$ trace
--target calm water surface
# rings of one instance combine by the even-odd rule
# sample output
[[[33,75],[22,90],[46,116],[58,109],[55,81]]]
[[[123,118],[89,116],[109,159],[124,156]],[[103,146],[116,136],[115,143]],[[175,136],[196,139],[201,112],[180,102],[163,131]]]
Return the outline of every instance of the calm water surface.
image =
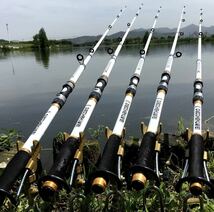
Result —
[[[86,56],[88,51],[84,49],[77,49],[72,51],[58,52],[51,53],[48,55],[42,55],[32,52],[14,52],[8,55],[0,53],[0,65],[1,69],[0,88],[0,95],[1,99],[0,104],[0,128],[15,128],[21,132],[24,136],[26,140],[49,107],[52,100],[61,87],[71,76],[79,65],[76,59],[76,54],[81,53]],[[193,84],[195,76],[197,53],[197,45],[179,45],[177,49],[183,53],[182,57],[174,60],[172,71],[172,77],[170,82],[169,91],[165,100],[161,120],[164,127],[164,131],[176,133],[178,117],[183,117],[187,128],[191,125],[193,112],[192,102]],[[134,71],[139,58],[139,47],[132,48],[123,48],[118,58],[111,75],[103,96],[96,108],[88,124],[87,128],[95,128],[99,125],[105,125],[113,128],[115,122],[120,109],[129,80]],[[126,126],[127,130],[127,136],[140,136],[140,121],[148,123],[152,110],[156,95],[156,89],[159,82],[161,73],[164,69],[171,46],[164,45],[164,46],[150,48],[143,70],[140,83],[128,117]],[[58,131],[64,131],[71,132],[80,114],[86,103],[89,93],[93,88],[97,79],[102,73],[110,57],[104,49],[97,51],[89,63],[85,71],[77,83],[76,87],[64,107],[58,114],[48,129],[45,135],[41,140],[43,147],[51,147],[52,139]],[[203,109],[203,119],[204,121],[214,114],[214,71],[214,46],[210,44],[203,45],[203,70],[204,92],[205,99]],[[214,130],[214,120],[210,119],[209,124],[203,126]]]

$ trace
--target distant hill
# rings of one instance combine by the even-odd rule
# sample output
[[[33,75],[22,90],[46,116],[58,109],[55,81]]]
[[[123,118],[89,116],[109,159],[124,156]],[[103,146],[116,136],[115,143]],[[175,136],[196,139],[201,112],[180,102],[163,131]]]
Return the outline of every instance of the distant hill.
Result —
[[[70,39],[66,39],[66,40],[71,41],[75,44],[80,44],[89,42],[93,42],[97,40],[102,36],[100,35],[96,35],[98,36],[82,36]],[[162,37],[173,36],[176,31],[176,28],[171,28],[164,27],[160,28],[157,28],[155,31],[154,36],[158,37]],[[191,24],[181,29],[181,32],[184,32],[184,37],[193,37],[197,36],[198,30],[198,25]],[[130,38],[142,37],[146,31],[148,31],[151,29],[146,29],[140,28],[130,31],[130,32],[128,36]],[[211,27],[202,27],[202,31],[207,35],[211,35],[214,34],[214,26],[209,26]],[[122,37],[124,33],[125,32],[121,31],[110,35],[105,38],[109,39],[112,39],[120,37]]]
[[[0,38],[0,43],[5,43],[9,41],[2,39],[1,40]]]

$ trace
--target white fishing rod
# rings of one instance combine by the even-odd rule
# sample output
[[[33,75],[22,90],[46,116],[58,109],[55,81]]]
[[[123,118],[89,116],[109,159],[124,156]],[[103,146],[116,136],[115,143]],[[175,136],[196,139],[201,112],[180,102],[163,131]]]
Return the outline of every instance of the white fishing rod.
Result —
[[[155,172],[156,153],[155,149],[156,145],[156,140],[158,133],[158,131],[162,109],[165,97],[167,93],[168,89],[168,85],[170,80],[173,61],[175,55],[175,51],[180,32],[181,25],[185,20],[183,17],[185,13],[185,5],[182,10],[179,22],[177,29],[172,46],[166,65],[165,70],[161,76],[161,80],[157,89],[157,95],[156,99],[151,116],[147,130],[143,137],[139,150],[136,164],[132,168],[132,187],[137,190],[143,189],[145,184],[148,179],[154,179],[159,182],[158,175],[160,174]]]
[[[144,49],[140,51],[140,58],[136,67],[135,71],[133,75],[130,79],[129,85],[126,91],[124,100],[118,116],[115,125],[111,134],[108,138],[101,157],[97,166],[97,170],[92,175],[92,190],[97,193],[103,192],[110,181],[116,182],[120,185],[121,173],[121,163],[124,151],[122,143],[123,137],[124,128],[128,114],[138,86],[140,80],[140,76],[143,68],[144,63],[147,53],[156,25],[159,15],[161,7],[157,12],[156,16],[149,35],[146,42]]]
[[[176,186],[176,190],[179,192],[183,183],[185,182],[189,182],[189,189],[192,194],[196,196],[202,194],[203,190],[204,184],[210,187],[213,193],[213,189],[214,189],[210,180],[207,168],[207,159],[208,161],[207,152],[205,149],[205,144],[202,133],[202,107],[204,99],[203,96],[203,92],[202,69],[202,38],[203,34],[202,30],[202,26],[203,18],[202,20],[203,11],[201,8],[200,12],[198,40],[198,55],[196,65],[197,63],[196,71],[196,75],[194,83],[193,105],[194,109],[193,118],[194,116],[192,134],[190,139],[188,143],[188,157],[187,157],[183,173],[181,178]]]
[[[77,55],[77,58],[80,64],[70,79],[63,86],[62,90],[58,93],[56,97],[53,101],[50,107],[36,127],[32,133],[22,147],[12,159],[8,164],[2,175],[0,177],[0,206],[4,200],[6,196],[10,198],[14,203],[14,198],[10,194],[10,190],[13,184],[22,173],[24,171],[27,164],[33,153],[34,149],[34,141],[40,141],[40,140],[44,134],[54,118],[58,112],[64,105],[68,97],[72,92],[79,78],[85,69],[88,63],[104,39],[108,33],[112,28],[120,17],[126,7],[120,10],[119,14],[116,17],[106,30],[94,47],[89,49],[89,55],[85,58],[80,54]]]
[[[106,86],[111,72],[122,47],[130,31],[130,30],[139,14],[142,7],[140,6],[137,12],[131,22],[127,24],[127,29],[115,51],[112,55],[109,61],[102,74],[98,79],[96,84],[92,92],[90,93],[89,98],[70,135],[70,136],[62,146],[58,155],[47,176],[42,177],[39,181],[39,186],[40,194],[44,200],[48,201],[52,199],[57,191],[58,191],[62,188],[69,190],[73,183],[76,167],[82,156],[82,153],[80,149],[81,143],[81,133],[83,133],[90,118],[98,102],[99,101]],[[70,176],[70,181],[69,186],[66,181]]]

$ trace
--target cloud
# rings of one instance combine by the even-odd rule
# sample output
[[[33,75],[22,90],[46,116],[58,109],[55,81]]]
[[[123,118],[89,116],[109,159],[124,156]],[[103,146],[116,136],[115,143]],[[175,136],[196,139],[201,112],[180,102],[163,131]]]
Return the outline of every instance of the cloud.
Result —
[[[132,18],[141,2],[138,0],[110,0],[106,1],[102,0],[92,0],[88,1],[84,0],[39,0],[35,1],[31,0],[10,0],[1,2],[0,13],[0,38],[7,38],[5,23],[8,23],[11,36],[12,39],[32,39],[32,36],[42,27],[44,27],[48,35],[52,38],[64,38],[73,37],[81,35],[92,35],[101,34],[107,26],[111,22],[122,6],[127,5],[128,7],[126,11],[112,30],[112,33],[117,31],[124,30],[126,24]],[[199,10],[202,6],[204,9],[204,21],[205,25],[212,25],[213,16],[212,9],[214,5],[213,1],[207,0],[188,0],[184,1],[180,0],[158,0],[154,1],[148,0],[144,0],[143,12],[138,18],[133,28],[148,28],[152,25],[153,18],[159,6],[163,6],[158,23],[158,27],[176,27],[177,25],[181,10],[185,2],[187,6],[186,24],[198,24]]]

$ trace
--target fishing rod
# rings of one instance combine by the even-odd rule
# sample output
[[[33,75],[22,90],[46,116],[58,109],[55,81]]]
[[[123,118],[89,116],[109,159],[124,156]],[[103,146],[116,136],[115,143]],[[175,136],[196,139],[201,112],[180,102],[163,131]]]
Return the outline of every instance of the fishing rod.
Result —
[[[80,151],[80,146],[82,146],[82,135],[91,116],[97,104],[100,99],[105,88],[108,82],[109,77],[117,58],[128,35],[131,28],[139,14],[141,9],[142,3],[137,12],[131,22],[127,24],[127,29],[124,34],[121,40],[114,53],[112,49],[107,50],[111,55],[111,59],[110,59],[101,76],[99,77],[93,90],[90,94],[88,100],[71,133],[69,138],[62,145],[59,154],[58,154],[54,163],[47,175],[43,177],[39,180],[39,186],[40,194],[44,200],[48,201],[53,198],[54,194],[62,188],[65,188],[68,192],[73,184],[75,172],[77,166],[81,159],[82,155],[82,151]],[[69,176],[67,173],[71,173],[70,176],[70,180],[69,185],[67,184],[66,180]]]
[[[188,152],[183,173],[181,178],[178,182],[175,189],[179,192],[183,183],[188,181],[189,185],[189,189],[192,194],[196,196],[202,194],[203,190],[204,184],[208,186],[212,190],[214,189],[210,180],[207,168],[207,163],[208,157],[207,152],[205,148],[205,144],[202,133],[202,107],[204,99],[203,96],[203,92],[202,69],[202,38],[203,34],[202,30],[202,26],[203,18],[202,20],[203,11],[201,8],[200,13],[199,29],[198,38],[198,55],[196,63],[197,64],[196,71],[196,76],[193,87],[194,87],[193,101],[194,113],[193,128],[191,137],[188,143]]]
[[[68,97],[72,92],[79,78],[85,69],[88,63],[104,39],[109,32],[120,17],[123,12],[126,8],[126,5],[125,8],[121,9],[119,13],[110,25],[109,25],[104,33],[93,48],[90,47],[88,56],[84,59],[83,55],[79,54],[77,55],[77,59],[80,64],[70,79],[62,86],[62,90],[57,94],[52,103],[50,107],[36,127],[23,146],[15,155],[9,163],[3,173],[0,177],[0,205],[2,204],[6,196],[14,202],[13,196],[9,193],[12,186],[19,176],[24,172],[26,164],[27,164],[33,153],[33,146],[34,141],[40,141],[40,140],[44,134],[54,118],[58,112],[64,105]]]
[[[8,24],[6,24],[6,28],[8,40],[8,48],[10,48],[10,43],[11,43],[10,39],[9,28]],[[15,75],[15,71],[13,63],[13,60],[11,54],[9,54],[9,56],[11,64],[13,75]]]
[[[6,27],[8,39],[8,42],[9,46],[11,41],[10,40],[9,28],[7,23],[6,26]]]
[[[97,193],[101,193],[104,192],[107,186],[108,182],[112,181],[117,183],[119,186],[121,183],[121,163],[124,152],[123,144],[122,143],[124,135],[124,128],[128,114],[140,80],[140,77],[149,46],[154,32],[160,11],[161,7],[160,7],[157,12],[155,19],[143,50],[140,50],[140,58],[137,65],[134,73],[130,79],[129,85],[125,93],[125,97],[118,116],[114,127],[113,131],[108,133],[108,139],[104,148],[103,153],[101,157],[98,162],[97,169],[93,175],[92,173],[92,190]]]
[[[144,188],[145,184],[148,179],[153,179],[157,182],[159,182],[159,170],[157,169],[158,165],[158,161],[157,157],[160,149],[160,143],[156,142],[158,135],[158,131],[162,109],[165,97],[167,93],[168,89],[168,85],[170,80],[171,74],[171,69],[173,62],[175,54],[177,57],[182,56],[180,52],[175,53],[175,50],[179,36],[181,34],[180,29],[181,25],[185,20],[183,17],[185,13],[185,5],[182,10],[179,22],[170,53],[165,67],[165,71],[162,73],[161,78],[159,85],[157,89],[157,94],[155,103],[153,109],[149,124],[146,132],[143,136],[142,140],[137,157],[137,160],[135,164],[131,169],[132,173],[132,178],[131,183],[132,187],[136,190],[140,190]]]

